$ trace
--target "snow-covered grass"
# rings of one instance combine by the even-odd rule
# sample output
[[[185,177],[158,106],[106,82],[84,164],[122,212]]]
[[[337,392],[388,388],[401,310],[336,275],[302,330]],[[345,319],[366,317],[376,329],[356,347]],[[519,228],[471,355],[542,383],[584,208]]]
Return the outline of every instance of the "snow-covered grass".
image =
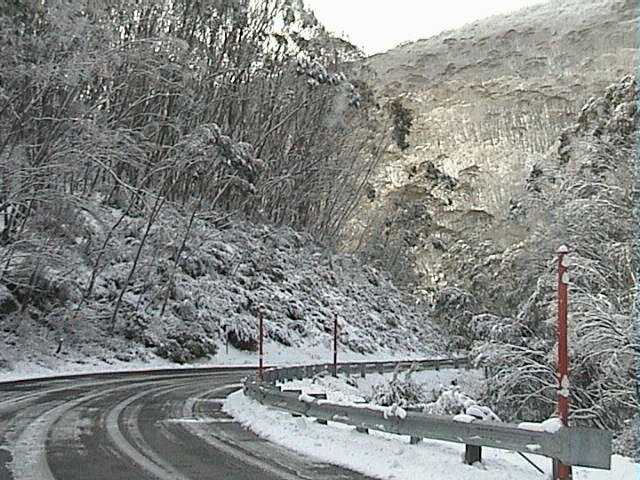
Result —
[[[464,445],[427,439],[417,445],[410,445],[408,437],[394,435],[373,431],[368,435],[356,432],[352,426],[331,422],[326,426],[320,425],[310,418],[294,417],[285,412],[266,407],[247,397],[240,391],[228,396],[223,409],[245,426],[265,439],[321,461],[342,466],[376,478],[392,480],[517,480],[538,480],[543,477],[515,452],[483,448],[483,463],[470,466],[463,463]],[[388,375],[368,375],[366,379],[352,377],[348,380],[343,377],[337,379],[329,376],[286,382],[286,388],[303,390],[302,396],[312,393],[326,393],[329,402],[347,404],[362,404],[367,391],[380,382],[388,380]],[[574,467],[574,480],[629,480],[638,478],[639,465],[625,457],[613,456],[611,472]],[[442,385],[449,385],[453,379],[471,389],[481,381],[481,373],[474,371],[443,370],[422,372],[414,374],[416,380],[428,388],[438,389]],[[529,453],[528,457],[545,470],[547,479],[551,474],[551,459]],[[536,445],[532,445],[530,450],[535,453]]]

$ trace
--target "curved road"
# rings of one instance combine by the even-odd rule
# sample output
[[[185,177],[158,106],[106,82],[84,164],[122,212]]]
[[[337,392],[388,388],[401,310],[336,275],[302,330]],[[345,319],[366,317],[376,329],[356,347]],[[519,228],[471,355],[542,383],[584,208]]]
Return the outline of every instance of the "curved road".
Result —
[[[221,410],[222,399],[238,388],[247,371],[235,369],[191,370],[107,374],[5,383],[0,385],[0,480],[194,480],[198,479],[253,480],[342,479],[367,480],[364,476],[341,468],[317,463],[310,459],[260,439],[237,424]]]

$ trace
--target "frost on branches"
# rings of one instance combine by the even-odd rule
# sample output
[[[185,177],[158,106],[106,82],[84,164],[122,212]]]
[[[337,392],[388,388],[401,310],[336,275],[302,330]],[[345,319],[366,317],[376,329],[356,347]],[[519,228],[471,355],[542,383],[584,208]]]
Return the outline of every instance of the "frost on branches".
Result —
[[[630,420],[638,409],[636,360],[640,347],[633,323],[634,302],[637,292],[637,220],[633,209],[638,203],[636,130],[638,90],[634,78],[628,77],[606,89],[603,96],[590,100],[585,106],[576,124],[562,134],[557,151],[545,164],[538,164],[534,180],[536,188],[529,188],[518,200],[530,230],[529,240],[494,255],[482,283],[469,283],[466,289],[443,291],[439,305],[447,307],[439,314],[457,337],[469,343],[477,362],[489,368],[487,397],[503,417],[541,420],[552,415],[556,405],[559,386],[556,374],[557,270],[556,248],[563,243],[569,245],[569,335],[571,424],[616,429],[620,438],[631,438]],[[503,291],[518,292],[521,298],[515,306],[499,294]],[[477,244],[475,255],[486,259],[485,244]],[[618,449],[628,454],[630,441],[616,442]]]

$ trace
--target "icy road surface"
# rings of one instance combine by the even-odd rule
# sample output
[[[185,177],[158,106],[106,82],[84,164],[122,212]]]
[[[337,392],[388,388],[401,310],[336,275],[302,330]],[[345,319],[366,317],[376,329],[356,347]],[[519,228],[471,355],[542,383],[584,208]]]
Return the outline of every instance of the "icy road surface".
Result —
[[[26,381],[0,384],[0,480],[186,480],[205,479],[253,480],[346,479],[363,480],[367,477],[342,468],[323,464],[262,440],[236,423],[221,410],[222,399],[238,388],[247,371],[238,369],[218,369],[214,370],[178,370],[159,372],[93,375],[79,378],[64,378]]]

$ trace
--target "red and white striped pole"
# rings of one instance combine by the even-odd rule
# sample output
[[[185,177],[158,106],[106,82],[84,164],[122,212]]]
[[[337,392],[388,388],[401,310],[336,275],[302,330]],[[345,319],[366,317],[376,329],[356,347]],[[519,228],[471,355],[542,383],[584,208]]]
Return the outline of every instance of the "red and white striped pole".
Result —
[[[263,361],[264,357],[263,344],[263,326],[264,308],[263,304],[258,306],[259,332],[259,355],[258,376],[260,381],[264,380],[263,379],[263,367],[264,369]]]
[[[338,318],[337,314],[334,314],[334,329],[333,334],[334,332],[333,353],[333,376],[337,378],[337,360],[338,338]]]
[[[568,426],[569,412],[569,396],[570,392],[569,373],[568,342],[568,285],[569,281],[568,272],[568,259],[567,255],[569,251],[567,246],[563,245],[558,250],[558,366],[558,414],[561,421],[564,426]],[[555,461],[554,475],[554,479],[565,480],[571,478],[571,467]]]

